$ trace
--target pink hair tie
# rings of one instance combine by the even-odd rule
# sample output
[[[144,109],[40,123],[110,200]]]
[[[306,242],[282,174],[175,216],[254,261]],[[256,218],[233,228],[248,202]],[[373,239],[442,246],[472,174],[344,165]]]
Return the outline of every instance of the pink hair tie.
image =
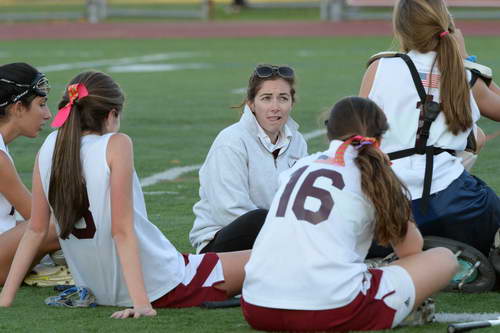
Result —
[[[68,118],[75,101],[81,98],[85,97],[89,95],[88,91],[84,84],[80,83],[68,86],[67,91],[68,91],[69,101],[64,107],[59,110],[52,123],[51,126],[55,128],[60,127],[65,123]]]
[[[441,38],[442,38],[450,33],[448,32],[450,31],[444,31],[440,33],[439,36]]]

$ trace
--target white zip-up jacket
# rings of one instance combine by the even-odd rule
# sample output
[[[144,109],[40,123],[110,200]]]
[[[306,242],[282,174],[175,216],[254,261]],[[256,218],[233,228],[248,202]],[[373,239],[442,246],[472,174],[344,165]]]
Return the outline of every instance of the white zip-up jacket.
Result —
[[[191,243],[198,252],[212,240],[217,232],[240,216],[248,212],[259,208],[268,209],[278,188],[278,176],[280,172],[289,169],[299,159],[307,155],[307,145],[303,137],[298,131],[298,124],[290,117],[280,135],[282,144],[277,143],[276,147],[281,146],[280,152],[276,160],[269,149],[269,145],[264,145],[259,124],[249,108],[246,106],[240,121],[222,130],[215,139],[204,163],[199,172],[200,187],[199,191],[200,199],[193,207],[195,218],[194,224],[189,236]]]

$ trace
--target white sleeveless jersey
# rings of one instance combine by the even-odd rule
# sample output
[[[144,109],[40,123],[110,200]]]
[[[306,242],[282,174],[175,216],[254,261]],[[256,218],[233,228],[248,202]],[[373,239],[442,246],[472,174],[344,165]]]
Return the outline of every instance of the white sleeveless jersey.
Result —
[[[360,182],[360,173],[353,160],[357,155],[357,151],[349,145],[345,153],[346,166],[341,166],[320,162],[323,156],[333,156],[342,141],[332,141],[328,151],[311,155],[300,160],[289,170],[283,172],[280,177],[280,186],[273,201],[264,225],[255,242],[250,259],[245,268],[246,274],[243,289],[243,296],[246,302],[256,305],[271,308],[305,310],[318,310],[338,308],[348,304],[361,292],[365,292],[369,287],[370,275],[364,261],[373,238],[374,222],[374,208],[362,192]]]
[[[106,152],[108,142],[113,133],[101,136],[95,135],[87,135],[82,138],[81,149],[81,158],[90,206],[91,217],[80,220],[72,234],[65,240],[60,239],[60,243],[71,272],[77,285],[89,287],[96,296],[98,304],[120,306],[131,306],[132,302],[130,298],[123,274],[118,254],[111,232],[110,171],[106,159]],[[185,271],[184,259],[157,227],[148,220],[144,199],[139,181],[134,170],[133,179],[134,226],[137,238],[146,290],[150,301],[156,300],[170,291],[182,281]],[[57,132],[53,132],[48,136],[39,152],[39,167],[44,193],[48,199],[52,158]]]
[[[10,202],[6,199],[4,195],[0,193],[0,234],[12,228],[16,225],[16,219],[15,215],[14,208]],[[9,153],[8,149],[4,142],[2,135],[0,133],[0,151],[2,151],[6,154],[13,164],[14,164],[13,160]]]
[[[369,96],[384,111],[389,123],[389,130],[385,133],[380,148],[387,153],[415,147],[420,110],[416,107],[420,100],[408,67],[401,58],[381,58]],[[393,169],[398,176],[407,186],[413,199],[419,199],[422,195],[425,164],[425,155],[415,155],[393,161]],[[434,156],[432,184],[430,194],[435,193],[444,189],[462,173],[464,169],[459,158],[445,152]],[[431,125],[429,138],[426,144],[441,148],[461,151],[465,149],[467,138],[472,127],[466,131],[455,135],[449,132],[443,111]],[[423,54],[411,50],[408,55],[415,64],[427,92],[434,97],[434,101],[440,102],[439,84],[440,74],[436,64],[432,77],[429,73],[436,54],[435,51]],[[477,121],[480,116],[479,110],[471,92],[470,97],[473,122]],[[470,74],[468,70],[467,75],[470,81]]]

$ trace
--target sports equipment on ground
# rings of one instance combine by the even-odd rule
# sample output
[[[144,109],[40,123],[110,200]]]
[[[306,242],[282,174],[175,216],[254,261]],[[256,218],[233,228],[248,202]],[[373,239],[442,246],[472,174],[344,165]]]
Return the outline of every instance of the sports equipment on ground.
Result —
[[[210,301],[204,302],[199,306],[206,309],[208,309],[229,308],[230,307],[239,307],[240,305],[240,298],[238,298],[234,297],[224,301]]]
[[[66,266],[55,266],[37,265],[27,277],[25,278],[24,283],[31,286],[43,287],[47,287],[59,285],[75,285],[71,274]]]
[[[491,291],[495,285],[496,279],[496,272],[486,256],[478,250],[464,243],[447,238],[432,236],[428,236],[424,238],[424,250],[436,247],[444,247],[450,249],[455,255],[459,263],[459,271],[450,282],[446,290],[451,291],[460,291],[468,293],[478,293]]]
[[[496,281],[496,272],[500,272],[500,248],[493,249],[488,260],[484,254],[470,245],[461,242],[446,238],[434,236],[424,237],[424,250],[437,247],[444,247],[449,249],[456,255],[459,265],[459,270],[445,290],[450,291],[459,291],[469,293],[478,293],[490,291],[494,288]],[[366,260],[365,263],[370,268],[376,268],[388,265],[399,258],[393,253],[392,253],[384,258],[374,258]],[[500,243],[500,232],[498,236]]]
[[[483,328],[500,325],[500,318],[496,320],[478,321],[461,323],[457,323],[451,324],[448,327],[448,333],[451,333],[468,331],[479,328]]]

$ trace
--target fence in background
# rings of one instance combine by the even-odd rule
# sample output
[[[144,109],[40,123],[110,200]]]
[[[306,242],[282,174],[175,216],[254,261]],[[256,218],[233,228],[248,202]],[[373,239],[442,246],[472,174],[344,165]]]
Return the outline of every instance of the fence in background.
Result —
[[[231,0],[87,0],[3,0],[0,6],[0,21],[62,20],[87,20],[94,23],[110,18],[130,17],[139,18],[189,18],[207,20],[212,17],[214,3],[231,3]],[[321,20],[339,21],[355,19],[359,20],[370,19],[390,19],[393,5],[397,0],[246,0],[249,8],[319,8]],[[496,19],[500,18],[500,0],[447,0],[447,4],[451,9],[455,18]],[[455,12],[455,8],[463,8]],[[152,3],[157,6],[147,6]]]
[[[322,0],[321,11],[321,15],[322,19],[334,21],[339,21],[353,19],[363,20],[364,19],[391,19],[392,12],[388,11],[383,12],[377,11],[366,12],[362,10],[369,8],[383,8],[390,9],[394,7],[396,0]],[[446,0],[448,6],[453,12],[454,18],[464,18],[469,19],[473,18],[482,19],[496,19],[500,18],[500,0]],[[457,8],[461,8],[465,10],[453,11]]]
[[[182,0],[164,1],[173,7],[170,9],[144,9],[144,5],[147,1],[142,2],[136,1],[139,5],[134,9],[134,2],[129,1],[124,3],[132,3],[125,8],[113,5],[116,1],[110,4],[105,0],[81,0],[79,1],[71,0],[69,1],[45,1],[46,5],[45,7],[31,0],[32,8],[30,8],[30,1],[23,2],[17,1],[11,1],[8,3],[13,10],[9,10],[9,6],[1,6],[0,21],[20,21],[43,20],[80,20],[85,19],[92,23],[98,22],[107,18],[126,17],[167,18],[186,18],[209,19],[212,5],[212,0]],[[177,3],[181,7],[187,3],[191,6],[185,9],[176,7]],[[53,10],[59,4],[61,9]],[[37,11],[32,9],[38,7]]]

